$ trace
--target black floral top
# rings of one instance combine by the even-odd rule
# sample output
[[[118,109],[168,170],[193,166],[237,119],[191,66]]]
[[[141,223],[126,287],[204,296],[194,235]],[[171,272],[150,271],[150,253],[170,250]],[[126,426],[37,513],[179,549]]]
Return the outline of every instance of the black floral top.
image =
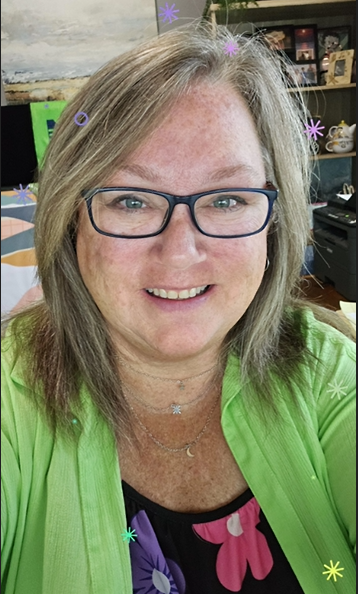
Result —
[[[226,506],[211,512],[195,514],[188,514],[170,511],[142,496],[127,484],[123,483],[128,529],[131,534],[130,548],[133,582],[133,594],[227,594],[234,591],[243,594],[303,594],[302,589],[276,538],[250,489]]]

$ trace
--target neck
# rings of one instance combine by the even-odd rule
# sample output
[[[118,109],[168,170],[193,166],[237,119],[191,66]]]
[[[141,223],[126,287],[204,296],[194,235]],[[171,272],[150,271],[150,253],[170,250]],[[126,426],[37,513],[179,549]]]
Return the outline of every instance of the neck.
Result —
[[[222,380],[223,366],[219,361],[218,355],[195,360],[191,357],[189,362],[160,362],[156,361],[150,362],[136,359],[120,354],[118,360],[119,374],[122,381],[122,389],[129,400],[138,398],[150,406],[164,409],[175,403],[184,405],[193,401],[199,400],[213,393]]]

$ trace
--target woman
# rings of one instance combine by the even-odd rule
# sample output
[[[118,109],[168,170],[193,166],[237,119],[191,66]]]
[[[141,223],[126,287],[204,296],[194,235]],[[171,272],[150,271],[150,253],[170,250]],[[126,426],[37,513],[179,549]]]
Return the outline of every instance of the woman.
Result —
[[[4,514],[3,582],[6,594],[119,593],[221,594],[228,592],[351,593],[354,581],[353,404],[354,385],[353,342],[322,321],[330,315],[298,299],[296,289],[307,238],[308,149],[300,111],[286,90],[276,58],[259,40],[235,39],[223,29],[215,34],[203,27],[173,31],[115,59],[95,74],[66,109],[51,141],[40,178],[35,240],[44,300],[14,317],[4,339],[4,446]],[[238,43],[237,56],[224,51],[228,42]],[[86,125],[78,125],[80,111],[88,117]],[[332,574],[330,560],[342,575]]]

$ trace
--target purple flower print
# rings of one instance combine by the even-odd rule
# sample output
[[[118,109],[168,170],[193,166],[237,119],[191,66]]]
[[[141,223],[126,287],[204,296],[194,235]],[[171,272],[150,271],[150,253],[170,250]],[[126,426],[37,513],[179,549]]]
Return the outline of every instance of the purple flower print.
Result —
[[[165,558],[162,552],[156,536],[148,517],[145,511],[141,510],[131,519],[131,527],[135,530],[138,537],[135,542],[130,542],[130,550],[133,580],[133,594],[184,594],[185,590],[185,580],[181,570],[177,564],[173,561]]]
[[[193,525],[194,532],[204,540],[216,544],[222,544],[217,556],[216,569],[219,581],[226,589],[232,592],[240,592],[247,570],[247,564],[249,563],[253,577],[258,580],[264,580],[273,568],[273,559],[268,545],[265,536],[255,528],[260,521],[259,517],[260,507],[254,497],[236,512],[217,521]]]

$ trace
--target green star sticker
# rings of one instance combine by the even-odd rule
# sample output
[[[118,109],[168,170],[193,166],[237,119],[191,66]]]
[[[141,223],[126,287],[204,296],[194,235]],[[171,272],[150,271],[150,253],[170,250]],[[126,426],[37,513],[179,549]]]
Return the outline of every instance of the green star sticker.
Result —
[[[137,538],[137,535],[135,530],[133,530],[129,527],[128,529],[123,532],[122,533],[121,535],[124,543],[125,542],[135,541],[135,538]]]
[[[328,574],[327,580],[328,580],[333,576],[335,583],[337,580],[336,576],[340,577],[344,576],[338,572],[340,572],[344,570],[344,568],[339,568],[339,562],[336,563],[336,565],[333,565],[333,561],[331,559],[330,562],[330,566],[324,564],[324,566],[328,571],[321,572],[324,574]]]

